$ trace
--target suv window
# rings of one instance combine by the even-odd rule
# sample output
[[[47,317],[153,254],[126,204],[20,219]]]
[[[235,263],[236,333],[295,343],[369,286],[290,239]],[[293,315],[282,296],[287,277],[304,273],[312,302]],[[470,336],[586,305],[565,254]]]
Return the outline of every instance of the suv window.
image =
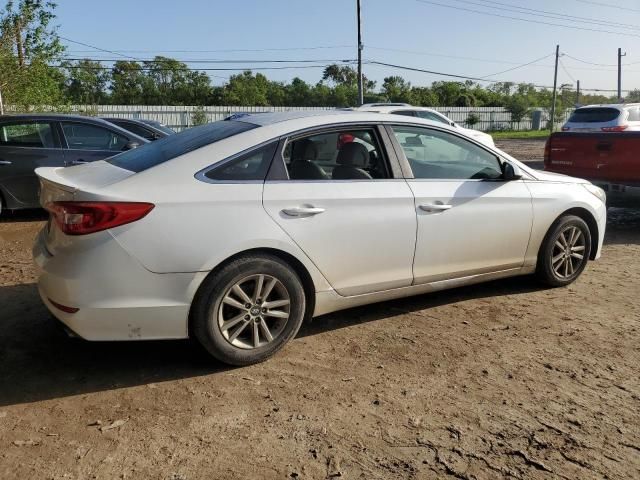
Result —
[[[574,123],[600,123],[609,122],[617,119],[620,115],[621,111],[614,108],[601,108],[582,108],[575,110],[569,119],[569,122]]]
[[[439,115],[432,112],[426,111],[416,111],[416,115],[420,118],[421,118],[434,121],[448,125],[451,125],[451,122]]]
[[[243,155],[205,173],[205,177],[213,180],[224,181],[264,181],[270,165],[278,145],[277,140],[267,145],[251,151]]]
[[[0,146],[10,146],[38,148],[55,148],[56,144],[54,139],[53,130],[50,123],[42,122],[25,122],[6,124],[0,126]]]
[[[285,163],[290,180],[330,180],[381,179],[390,178],[389,171],[380,146],[377,135],[374,129],[346,129],[317,134],[295,139],[288,142],[283,153]]]
[[[415,178],[420,179],[497,179],[502,177],[502,170],[500,161],[494,154],[458,136],[437,130],[416,127],[394,126],[393,131],[397,140],[403,149]]]
[[[254,124],[235,121],[220,121],[188,129],[181,132],[142,146],[118,155],[107,160],[111,164],[137,173],[178,157],[208,145],[258,127]]]
[[[68,144],[68,148],[74,150],[97,150],[122,151],[125,146],[128,142],[128,138],[102,127],[80,123],[62,122],[62,128]]]

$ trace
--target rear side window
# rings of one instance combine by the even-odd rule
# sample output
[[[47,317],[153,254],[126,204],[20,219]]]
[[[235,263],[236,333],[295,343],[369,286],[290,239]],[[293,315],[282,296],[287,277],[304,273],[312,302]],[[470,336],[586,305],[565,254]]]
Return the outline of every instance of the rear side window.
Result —
[[[116,166],[136,173],[146,170],[155,166],[213,143],[258,127],[249,123],[233,121],[220,121],[193,128],[126,152],[106,160]]]
[[[617,109],[613,108],[582,108],[577,110],[570,116],[569,122],[576,123],[599,123],[610,122],[617,119],[620,115],[621,112]]]
[[[449,125],[451,124],[451,122],[440,116],[434,113],[426,111],[416,111],[416,115],[420,118],[421,118]]]
[[[208,179],[220,181],[264,181],[270,165],[278,145],[277,141],[254,150],[229,161],[224,164],[209,171],[205,175]]]
[[[628,112],[628,121],[640,121],[640,107],[634,107],[626,109]]]
[[[6,146],[38,148],[55,148],[55,142],[52,129],[51,124],[44,122],[26,122],[22,123],[16,123],[0,125],[0,146]]]

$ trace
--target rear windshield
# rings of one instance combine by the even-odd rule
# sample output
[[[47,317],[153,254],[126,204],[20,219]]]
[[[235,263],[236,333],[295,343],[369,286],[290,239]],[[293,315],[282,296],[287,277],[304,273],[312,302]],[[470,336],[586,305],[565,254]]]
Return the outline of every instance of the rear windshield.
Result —
[[[582,108],[577,110],[570,116],[569,122],[576,123],[601,123],[613,121],[618,118],[621,112],[617,109],[613,108]]]
[[[258,126],[249,123],[233,121],[220,121],[192,128],[120,154],[107,160],[110,163],[118,167],[137,173],[145,170],[205,146],[230,137],[255,128]]]

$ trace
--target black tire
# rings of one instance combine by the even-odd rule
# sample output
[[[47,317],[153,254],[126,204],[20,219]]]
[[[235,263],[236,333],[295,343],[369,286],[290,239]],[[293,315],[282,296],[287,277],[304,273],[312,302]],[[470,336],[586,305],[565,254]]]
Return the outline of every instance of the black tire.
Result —
[[[237,366],[244,366],[261,362],[272,356],[296,335],[304,320],[306,301],[305,292],[299,276],[286,262],[276,256],[266,254],[242,256],[227,264],[204,281],[193,302],[191,313],[191,331],[200,344],[215,358],[224,363]],[[285,288],[289,298],[288,317],[279,328],[279,334],[268,343],[255,347],[242,348],[232,344],[223,332],[219,322],[220,308],[227,308],[223,303],[224,297],[235,284],[255,275],[263,275],[277,279],[279,289]],[[245,328],[250,329],[257,328],[264,335],[258,326],[254,327],[253,320],[242,320],[239,325],[247,324]],[[255,322],[259,326],[260,319],[267,320],[266,313],[265,316],[255,317]]]
[[[592,246],[592,241],[590,231],[585,221],[575,215],[564,215],[554,222],[547,233],[539,251],[536,275],[541,282],[552,287],[560,287],[568,285],[575,281],[585,269],[590,257]],[[571,252],[576,255],[582,255],[582,259],[574,258],[568,258],[572,262],[569,266],[566,259],[561,259],[560,263],[556,263],[554,269],[554,259],[563,254],[560,245],[564,245],[561,235],[570,235],[575,227],[581,233],[582,239],[578,238],[575,249],[583,249],[574,252],[572,248],[565,246],[565,255],[571,257]],[[564,237],[565,241],[570,237]]]

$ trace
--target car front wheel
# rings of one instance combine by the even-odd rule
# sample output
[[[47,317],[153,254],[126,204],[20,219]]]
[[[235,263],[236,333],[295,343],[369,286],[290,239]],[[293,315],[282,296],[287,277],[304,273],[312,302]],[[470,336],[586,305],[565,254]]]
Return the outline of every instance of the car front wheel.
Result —
[[[557,220],[552,226],[546,236],[539,253],[537,269],[537,276],[544,283],[553,287],[558,287],[568,285],[577,279],[585,268],[591,254],[592,242],[591,236],[588,226],[581,218],[571,215],[565,215]]]
[[[256,255],[235,259],[206,280],[195,299],[192,311],[192,332],[197,339],[212,356],[227,364],[242,366],[263,361],[275,354],[298,332],[305,315],[305,292],[299,277],[293,269],[278,257],[269,255]]]

